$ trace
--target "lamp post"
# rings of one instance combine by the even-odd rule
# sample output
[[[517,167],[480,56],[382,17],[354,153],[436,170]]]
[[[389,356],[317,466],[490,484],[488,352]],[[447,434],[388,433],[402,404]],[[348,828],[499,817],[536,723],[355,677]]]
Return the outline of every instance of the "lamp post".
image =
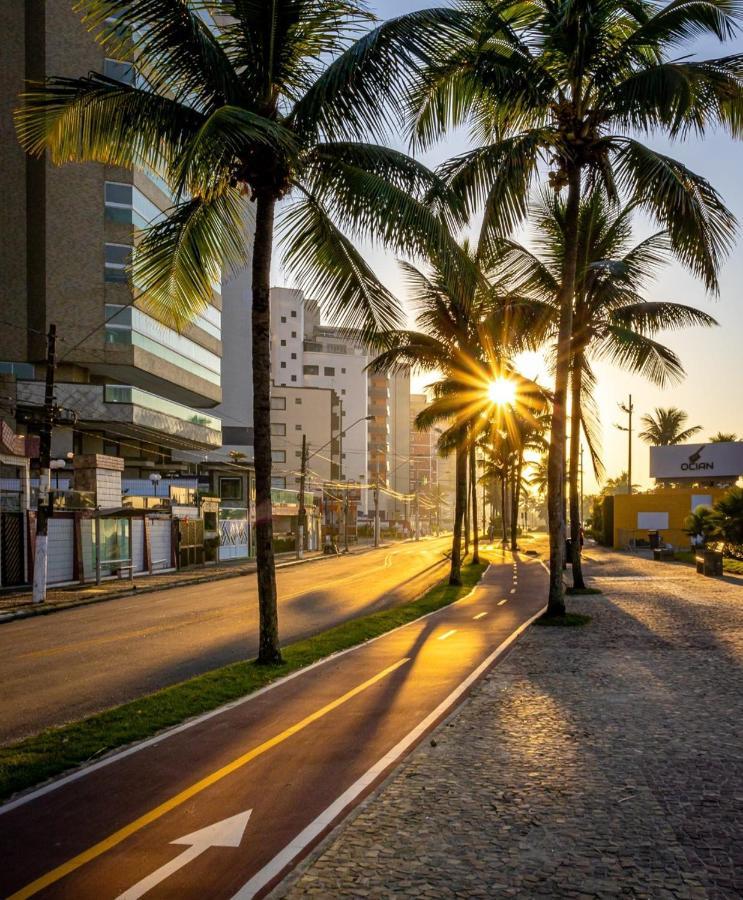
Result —
[[[149,474],[149,479],[153,486],[154,496],[157,497],[158,495],[158,485],[162,478],[162,474],[155,472]]]
[[[49,466],[51,470],[55,471],[55,485],[56,491],[59,491],[59,470],[64,468],[66,464],[66,460],[62,459],[55,459],[50,461]]]
[[[632,495],[632,415],[634,410],[634,406],[632,402],[632,396],[630,393],[628,404],[620,403],[619,409],[628,415],[628,426],[626,427],[615,423],[615,427],[620,430],[628,433],[628,495]]]

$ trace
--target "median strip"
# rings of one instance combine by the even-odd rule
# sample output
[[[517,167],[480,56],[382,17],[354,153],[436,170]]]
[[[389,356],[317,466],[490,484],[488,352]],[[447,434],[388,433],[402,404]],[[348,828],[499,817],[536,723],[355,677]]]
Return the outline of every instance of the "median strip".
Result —
[[[356,646],[454,602],[467,594],[479,580],[488,563],[483,561],[477,565],[467,565],[462,568],[462,586],[457,587],[439,582],[416,601],[344,623],[318,635],[284,647],[284,664],[276,667],[259,666],[252,661],[231,664],[63,727],[50,729],[19,742],[0,748],[0,800],[61,773],[98,758],[116,748],[142,740],[193,717],[250,694],[289,674],[340,651]]]

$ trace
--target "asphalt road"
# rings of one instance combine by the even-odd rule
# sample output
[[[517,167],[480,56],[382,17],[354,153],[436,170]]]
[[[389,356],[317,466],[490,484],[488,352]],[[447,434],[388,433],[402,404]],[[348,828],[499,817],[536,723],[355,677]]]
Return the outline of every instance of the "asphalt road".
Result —
[[[256,575],[251,575],[125,598],[0,625],[0,683],[2,690],[0,744],[85,716],[223,665],[256,655],[258,626]],[[443,552],[449,547],[450,537],[398,544],[390,548],[302,564],[277,570],[280,628],[284,643],[312,635],[346,620],[410,601],[443,576],[445,570]]]
[[[249,698],[97,764],[0,809],[0,839],[5,863],[0,868],[0,895],[17,900],[35,895],[78,900],[136,900],[140,897],[223,900],[241,900],[265,894],[449,712],[543,604],[547,577],[538,560],[521,559],[516,566],[508,554],[490,567],[481,585],[459,602],[282,681]]]

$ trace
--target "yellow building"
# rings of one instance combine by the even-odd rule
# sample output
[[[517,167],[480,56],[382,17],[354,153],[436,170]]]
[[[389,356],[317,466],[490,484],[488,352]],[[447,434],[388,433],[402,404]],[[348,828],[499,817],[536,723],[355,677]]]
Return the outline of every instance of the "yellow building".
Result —
[[[650,531],[659,531],[661,542],[678,547],[689,547],[691,538],[683,530],[685,518],[699,506],[712,507],[730,488],[706,486],[671,486],[651,492],[628,495],[614,495],[613,528],[613,545],[615,549],[627,549],[631,542],[648,543]]]

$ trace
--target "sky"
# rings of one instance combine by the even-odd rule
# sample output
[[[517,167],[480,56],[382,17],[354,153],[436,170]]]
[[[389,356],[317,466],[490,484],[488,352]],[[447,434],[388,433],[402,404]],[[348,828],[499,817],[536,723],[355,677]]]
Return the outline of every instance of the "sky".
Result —
[[[602,457],[608,476],[615,476],[627,468],[627,435],[614,427],[615,423],[627,424],[617,405],[632,395],[636,419],[657,407],[678,406],[689,413],[689,424],[703,426],[699,441],[718,431],[736,432],[743,440],[743,142],[735,142],[721,132],[704,138],[672,143],[663,138],[643,138],[651,147],[674,157],[711,182],[741,224],[738,240],[720,273],[720,296],[709,296],[702,283],[694,278],[674,260],[645,291],[649,300],[668,300],[696,306],[713,315],[719,321],[719,328],[683,330],[660,337],[679,355],[687,373],[684,382],[662,390],[641,377],[631,376],[600,362],[595,365],[598,381],[596,394],[602,432]],[[387,286],[404,301],[405,289],[394,255],[369,246],[362,247],[364,255]],[[431,168],[464,151],[470,146],[465,132],[453,134],[419,158]],[[381,19],[418,9],[441,4],[411,0],[370,0],[369,5]],[[743,35],[721,46],[714,40],[699,42],[688,49],[693,55],[716,56],[743,53]],[[649,453],[647,446],[637,437],[633,442],[633,482],[645,486],[653,485],[648,475]],[[545,375],[541,361],[532,359],[523,370],[525,376]],[[587,467],[585,484],[587,494],[597,486]],[[638,240],[648,233],[649,223],[638,221]],[[412,382],[417,389],[427,382],[419,378]]]

